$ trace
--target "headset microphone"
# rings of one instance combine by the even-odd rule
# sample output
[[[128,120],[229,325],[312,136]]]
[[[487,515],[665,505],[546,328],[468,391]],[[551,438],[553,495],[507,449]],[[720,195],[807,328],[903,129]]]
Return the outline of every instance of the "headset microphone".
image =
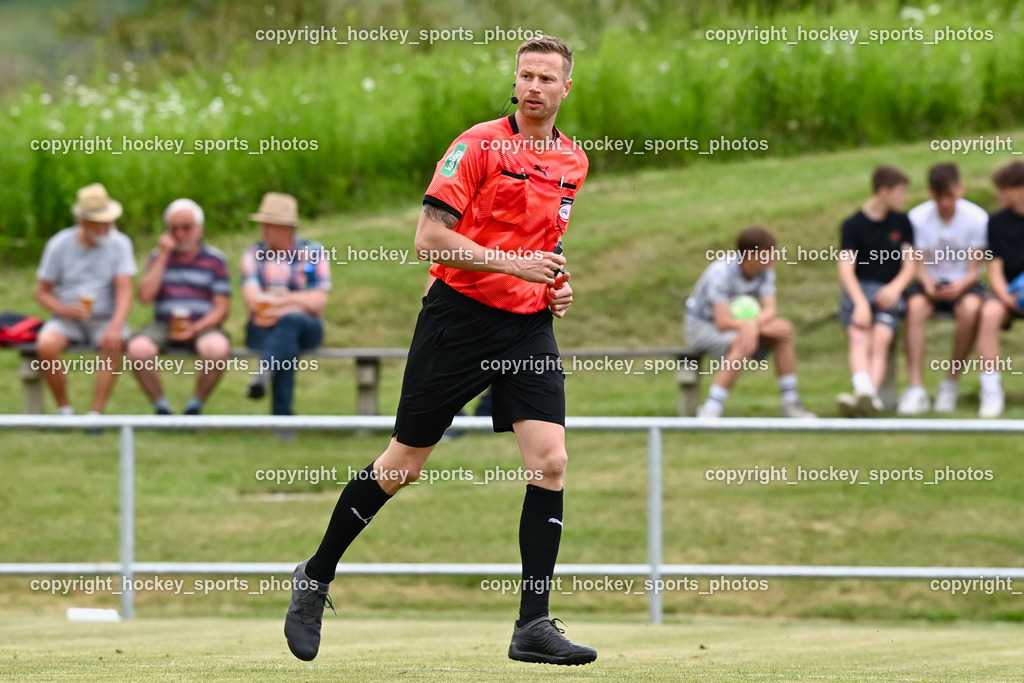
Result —
[[[517,105],[519,100],[515,95],[514,88],[515,86],[514,82],[512,85],[513,89],[513,93],[499,114],[500,116],[504,116],[507,111],[509,107],[508,103],[510,102],[513,106]]]

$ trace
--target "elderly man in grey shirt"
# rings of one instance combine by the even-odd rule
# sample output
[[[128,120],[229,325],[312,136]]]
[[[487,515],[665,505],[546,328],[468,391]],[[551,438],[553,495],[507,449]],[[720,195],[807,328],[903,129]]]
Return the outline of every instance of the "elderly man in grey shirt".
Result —
[[[60,231],[47,242],[37,273],[36,300],[54,316],[41,328],[37,341],[37,352],[40,368],[54,396],[60,414],[74,414],[67,392],[66,376],[68,369],[82,368],[97,374],[90,414],[101,414],[120,370],[120,359],[128,333],[126,322],[132,299],[132,276],[137,272],[130,238],[114,228],[114,221],[122,215],[122,204],[111,199],[103,185],[95,183],[79,189],[73,209],[77,224]],[[99,351],[93,359],[83,358],[80,364],[61,362],[61,354],[69,344],[89,345]]]

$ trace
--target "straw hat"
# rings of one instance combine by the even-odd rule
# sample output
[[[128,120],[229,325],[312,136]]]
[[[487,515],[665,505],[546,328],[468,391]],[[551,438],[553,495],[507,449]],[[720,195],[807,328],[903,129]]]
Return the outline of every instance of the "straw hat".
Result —
[[[263,196],[257,212],[249,215],[249,219],[256,222],[277,225],[295,227],[298,223],[298,208],[297,201],[292,195],[276,192],[268,192]]]
[[[115,221],[123,212],[122,204],[112,199],[103,185],[99,183],[93,183],[78,190],[75,203],[72,208],[72,212],[76,219],[81,219],[104,223]]]

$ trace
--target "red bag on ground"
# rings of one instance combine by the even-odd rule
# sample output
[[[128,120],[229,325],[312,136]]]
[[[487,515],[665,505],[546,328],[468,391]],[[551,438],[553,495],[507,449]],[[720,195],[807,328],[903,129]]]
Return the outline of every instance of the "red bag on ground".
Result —
[[[44,321],[37,317],[23,315],[11,312],[0,313],[0,347],[9,346],[35,341],[39,330],[42,326]]]

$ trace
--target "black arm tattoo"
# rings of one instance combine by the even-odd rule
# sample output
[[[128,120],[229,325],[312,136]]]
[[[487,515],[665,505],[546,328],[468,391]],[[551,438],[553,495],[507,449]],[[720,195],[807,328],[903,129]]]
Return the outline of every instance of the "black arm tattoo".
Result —
[[[441,223],[450,229],[454,227],[458,220],[455,216],[450,213],[432,205],[428,204],[424,206],[423,213],[429,219]]]

